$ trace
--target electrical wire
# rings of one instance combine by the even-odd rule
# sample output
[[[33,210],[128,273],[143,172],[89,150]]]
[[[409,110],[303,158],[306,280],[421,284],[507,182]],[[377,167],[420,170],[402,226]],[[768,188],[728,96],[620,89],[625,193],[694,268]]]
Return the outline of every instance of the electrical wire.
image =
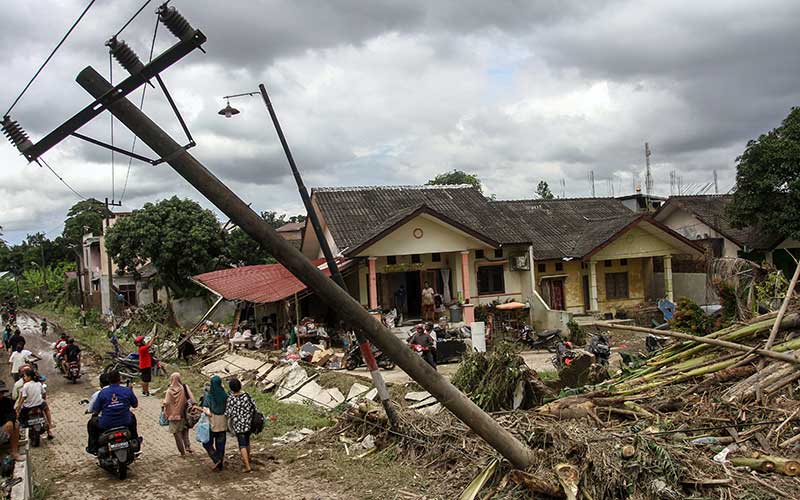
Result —
[[[112,197],[111,196],[112,204],[115,200],[115,152],[112,148],[111,152],[111,179],[112,187],[111,191]],[[109,112],[110,122],[110,142],[112,147],[114,146],[114,114]],[[113,63],[111,51],[109,51],[109,80],[111,85],[113,86]]]
[[[38,69],[33,76],[10,106],[4,115],[8,115],[32,84],[62,45],[95,2],[95,0],[91,0],[77,19]]]
[[[46,168],[54,175],[71,191],[79,198],[83,201],[87,198],[77,191],[65,181],[63,177],[58,174],[46,161],[43,157],[39,157],[36,161],[41,168],[42,162]]]
[[[145,2],[136,12],[122,27],[114,36],[114,38],[118,37],[130,24],[147,6],[152,0],[146,0]]]
[[[133,157],[129,157],[123,188],[120,199],[120,204],[124,200],[130,175]],[[149,54],[148,63],[152,61],[157,33],[159,25],[159,20],[157,17],[156,21]],[[141,98],[139,106],[139,109],[142,110],[148,85],[143,85]],[[131,149],[134,153],[138,137],[134,133]]]

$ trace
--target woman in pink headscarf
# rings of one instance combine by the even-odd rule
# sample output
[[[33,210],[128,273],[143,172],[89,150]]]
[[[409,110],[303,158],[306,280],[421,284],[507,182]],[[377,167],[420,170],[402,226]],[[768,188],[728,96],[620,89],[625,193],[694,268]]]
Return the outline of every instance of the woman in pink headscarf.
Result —
[[[192,454],[189,437],[189,426],[187,420],[187,414],[189,407],[190,401],[194,401],[191,391],[187,385],[182,383],[179,372],[175,372],[170,377],[170,382],[166,392],[162,407],[167,420],[169,421],[169,430],[174,436],[177,448],[183,458],[186,453]]]

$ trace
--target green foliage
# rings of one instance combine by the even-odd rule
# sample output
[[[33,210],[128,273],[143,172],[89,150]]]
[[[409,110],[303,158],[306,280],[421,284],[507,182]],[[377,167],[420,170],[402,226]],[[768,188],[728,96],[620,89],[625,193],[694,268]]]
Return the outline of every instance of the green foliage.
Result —
[[[784,298],[789,287],[789,283],[783,273],[777,270],[773,270],[762,280],[755,283],[755,288],[757,303],[763,305],[772,310],[777,310]]]
[[[694,302],[688,298],[682,297],[677,301],[675,314],[673,318],[670,322],[670,329],[677,331],[701,336],[706,335],[712,332],[715,326],[713,319],[709,316]]]
[[[574,345],[578,346],[582,346],[586,344],[586,331],[577,323],[572,319],[566,324],[570,332],[570,340]]]
[[[738,158],[736,191],[729,209],[732,220],[735,224],[742,227],[756,225],[788,239],[800,239],[800,108],[793,108],[780,126],[754,140],[749,141],[743,154]]]
[[[539,198],[547,200],[554,199],[555,197],[550,188],[547,182],[542,180],[537,184],[536,192]]]
[[[199,293],[188,280],[190,276],[213,270],[217,267],[223,252],[222,231],[213,212],[204,209],[195,201],[173,197],[154,204],[148,203],[128,216],[119,219],[108,231],[106,242],[107,248],[122,272],[132,273],[135,277],[139,268],[150,260],[158,270],[160,278],[174,293],[177,298]]]
[[[266,394],[258,390],[253,389],[249,391],[259,409],[264,415],[266,419],[264,430],[257,438],[270,442],[272,437],[278,437],[289,431],[304,428],[308,428],[313,430],[332,425],[332,420],[323,411],[310,404],[293,404],[280,402],[271,394]]]
[[[18,306],[29,307],[35,304],[56,298],[64,294],[66,277],[65,272],[75,270],[76,264],[72,262],[63,262],[47,268],[33,267],[24,269],[16,280],[11,277],[0,279],[0,297],[12,296],[17,297]]]
[[[459,185],[468,184],[482,190],[482,185],[476,174],[469,174],[463,171],[454,169],[454,170],[437,175],[434,179],[429,180],[425,185]]]
[[[453,384],[472,399],[478,406],[487,411],[508,410],[512,408],[515,389],[519,383],[524,383],[524,398],[521,408],[526,409],[542,403],[542,399],[537,387],[530,382],[539,376],[529,369],[519,354],[519,348],[512,343],[500,342],[490,353],[480,353],[473,351],[465,353],[452,380]]]
[[[110,212],[103,202],[93,198],[79,201],[70,208],[64,221],[63,238],[69,242],[76,243],[80,243],[84,234],[91,233],[97,236],[102,235],[103,221],[107,214],[110,215]]]
[[[240,228],[237,227],[230,232],[224,235],[225,255],[225,264],[238,267],[248,265],[269,264],[277,262],[270,254],[267,250],[263,249],[260,244],[255,241]],[[275,230],[289,223],[303,222],[307,218],[303,215],[288,216],[287,214],[279,214],[274,211],[261,211],[261,217],[271,225]]]

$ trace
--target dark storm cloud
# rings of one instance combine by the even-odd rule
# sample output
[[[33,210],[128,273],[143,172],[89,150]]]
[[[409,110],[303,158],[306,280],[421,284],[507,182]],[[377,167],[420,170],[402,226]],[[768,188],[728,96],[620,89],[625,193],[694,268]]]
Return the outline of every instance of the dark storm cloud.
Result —
[[[258,210],[299,211],[299,200],[275,133],[258,96],[232,102],[242,113],[230,121],[217,115],[225,94],[254,90],[259,81],[266,82],[292,149],[308,186],[420,183],[454,167],[479,174],[490,193],[512,198],[531,197],[539,179],[545,179],[557,194],[564,178],[566,195],[588,195],[587,173],[594,171],[598,194],[605,194],[609,180],[617,193],[630,191],[644,169],[643,143],[651,142],[656,191],[669,192],[669,172],[675,171],[685,185],[704,186],[716,169],[725,190],[734,182],[734,160],[748,140],[774,127],[800,99],[799,4],[791,1],[744,2],[556,1],[359,1],[172,1],[208,37],[207,54],[194,53],[163,75],[199,145],[192,152]],[[108,56],[103,44],[141,4],[140,0],[116,0],[97,4],[12,113],[36,140],[92,100],[74,81],[75,75],[89,64],[108,78]],[[82,0],[62,2],[9,2],[0,13],[0,96],[3,106],[13,98],[86,3]],[[52,174],[25,163],[7,144],[0,147],[0,223],[12,236],[58,223],[75,198]],[[85,195],[111,197],[111,169],[108,151],[70,139],[46,155],[54,168]],[[125,195],[126,210],[171,195],[203,198],[166,165],[154,167],[134,161]],[[146,60],[155,21],[152,4],[121,36]],[[159,91],[149,90],[144,111],[180,142],[187,140]],[[96,138],[110,140],[107,114],[80,130]],[[128,161],[117,156],[114,194],[120,197]],[[162,26],[156,44],[156,55],[176,41]],[[128,149],[133,137],[117,123],[115,143]],[[114,82],[126,76],[115,63]],[[147,156],[155,155],[139,143],[135,150]]]

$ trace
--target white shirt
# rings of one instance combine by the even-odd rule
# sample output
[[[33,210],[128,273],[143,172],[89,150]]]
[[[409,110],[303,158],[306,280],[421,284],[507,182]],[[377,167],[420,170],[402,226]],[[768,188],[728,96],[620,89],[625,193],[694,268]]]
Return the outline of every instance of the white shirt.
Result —
[[[31,408],[39,406],[43,403],[43,387],[40,382],[31,380],[31,381],[25,383],[20,391],[20,396],[24,396],[23,408]]]
[[[18,373],[20,367],[28,362],[29,358],[32,354],[30,350],[23,349],[22,351],[16,352],[16,351],[11,354],[9,361],[12,365],[11,369],[11,373]]]
[[[17,400],[19,396],[19,392],[23,385],[25,383],[23,378],[20,378],[19,380],[14,383],[12,390],[12,397],[15,402]]]

